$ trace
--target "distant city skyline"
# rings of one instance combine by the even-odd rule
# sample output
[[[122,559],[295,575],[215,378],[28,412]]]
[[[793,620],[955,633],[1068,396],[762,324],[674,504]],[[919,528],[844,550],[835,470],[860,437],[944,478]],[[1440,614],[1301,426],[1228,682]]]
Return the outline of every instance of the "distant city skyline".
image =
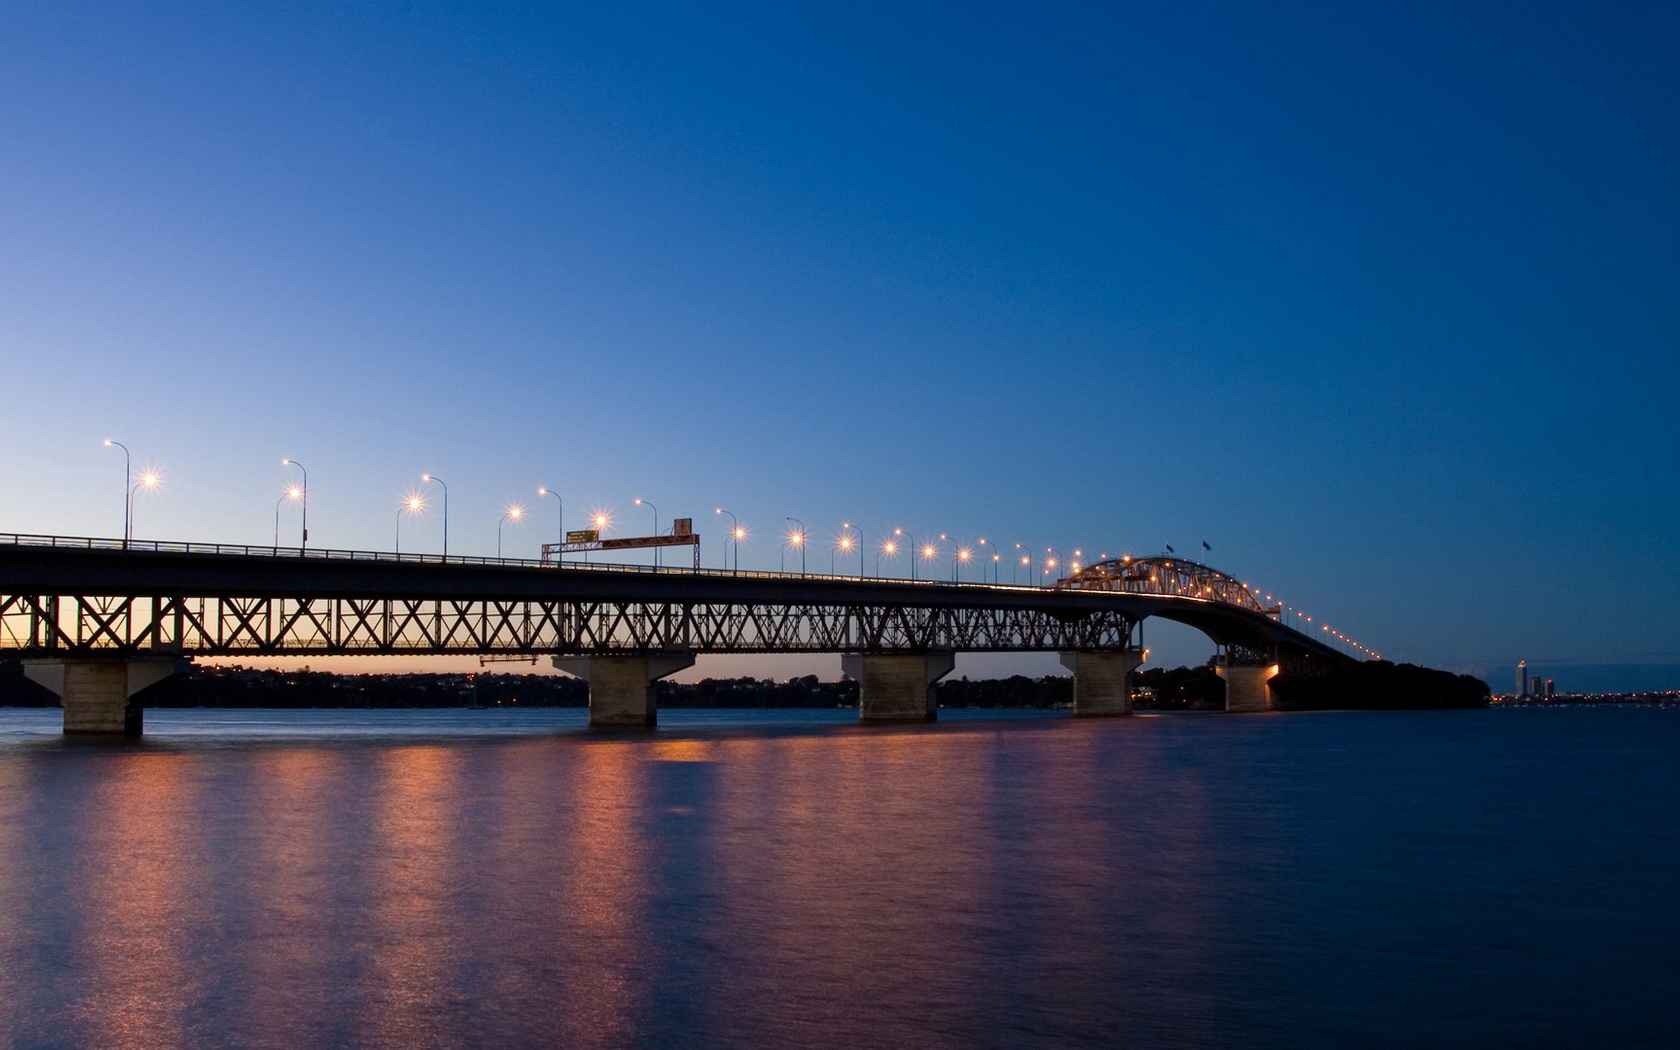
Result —
[[[283,10],[118,3],[21,6],[0,13],[0,352],[12,391],[0,459],[0,531],[152,538],[262,544],[301,534],[305,484],[310,546],[441,551],[446,479],[450,554],[524,554],[600,512],[630,533],[691,516],[708,566],[719,564],[723,507],[747,527],[742,568],[776,569],[788,518],[804,522],[814,571],[849,521],[877,541],[893,531],[1068,551],[1157,554],[1168,544],[1333,623],[1390,659],[1476,673],[1502,692],[1519,657],[1575,690],[1680,686],[1679,461],[1668,406],[1680,329],[1679,9],[1654,3],[1532,10],[1487,3],[1401,11],[1336,5],[870,6],[812,12],[768,5],[569,10],[460,4]],[[1146,623],[1156,662],[1196,663],[1212,648],[1186,628]],[[704,662],[690,673],[798,674],[809,659]],[[969,657],[956,674],[1058,673],[1055,661]]]

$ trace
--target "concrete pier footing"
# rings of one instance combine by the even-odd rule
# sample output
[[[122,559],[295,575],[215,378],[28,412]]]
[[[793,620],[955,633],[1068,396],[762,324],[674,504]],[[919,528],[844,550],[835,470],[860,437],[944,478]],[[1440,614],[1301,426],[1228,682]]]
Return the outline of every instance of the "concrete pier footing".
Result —
[[[1279,673],[1277,665],[1255,666],[1233,666],[1221,664],[1216,668],[1217,672],[1226,681],[1226,712],[1238,713],[1261,712],[1273,710],[1273,698],[1269,682]]]
[[[1060,663],[1073,673],[1074,714],[1081,717],[1128,715],[1132,713],[1131,674],[1143,663],[1144,655],[1141,651],[1074,651],[1060,653]]]
[[[640,654],[592,656],[563,656],[553,658],[553,667],[589,683],[589,725],[605,727],[644,727],[657,725],[657,709],[653,686],[657,680],[694,665],[695,657],[690,651]]]
[[[91,657],[24,661],[24,676],[59,696],[63,710],[63,732],[67,735],[141,736],[143,729],[143,707],[134,697],[143,689],[185,670],[187,660],[177,657],[126,658],[122,657]]]
[[[865,723],[932,721],[937,719],[937,682],[954,669],[954,655],[950,652],[928,652],[924,653],[871,653],[842,655],[843,673],[859,682],[859,720]]]

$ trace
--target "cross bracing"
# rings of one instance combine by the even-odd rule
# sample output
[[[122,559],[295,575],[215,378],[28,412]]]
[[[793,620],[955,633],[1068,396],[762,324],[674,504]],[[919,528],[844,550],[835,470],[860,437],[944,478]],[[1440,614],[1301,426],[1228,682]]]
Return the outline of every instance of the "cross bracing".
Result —
[[[1066,619],[1046,610],[853,605],[536,600],[501,600],[43,595],[0,595],[0,650],[43,654],[70,650],[163,651],[202,655],[361,654],[574,654],[688,649],[699,653],[743,653],[948,650],[961,651],[1052,651],[1126,648],[1135,622],[1117,607]]]

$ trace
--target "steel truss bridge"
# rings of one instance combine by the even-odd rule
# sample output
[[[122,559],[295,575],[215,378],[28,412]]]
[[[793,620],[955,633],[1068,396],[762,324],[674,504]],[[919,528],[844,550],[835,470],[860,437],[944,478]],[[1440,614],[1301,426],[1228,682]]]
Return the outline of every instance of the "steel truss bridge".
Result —
[[[821,653],[1119,651],[1137,648],[1138,624],[1154,615],[1199,628],[1221,647],[1229,664],[1277,664],[1284,670],[1313,674],[1353,659],[1282,623],[1230,577],[1176,558],[1094,565],[1052,588],[612,565],[548,565],[529,561],[194,544],[0,534],[0,655],[29,658],[156,655],[213,656],[476,654],[520,656],[604,655],[678,651],[697,653]]]

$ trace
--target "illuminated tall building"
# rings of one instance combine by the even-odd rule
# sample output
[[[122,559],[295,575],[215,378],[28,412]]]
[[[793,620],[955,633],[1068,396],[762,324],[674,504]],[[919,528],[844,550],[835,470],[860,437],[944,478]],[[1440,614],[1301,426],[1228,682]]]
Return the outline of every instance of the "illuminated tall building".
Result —
[[[1529,675],[1525,660],[1519,660],[1515,674],[1515,694],[1519,697],[1527,696],[1529,691]]]

